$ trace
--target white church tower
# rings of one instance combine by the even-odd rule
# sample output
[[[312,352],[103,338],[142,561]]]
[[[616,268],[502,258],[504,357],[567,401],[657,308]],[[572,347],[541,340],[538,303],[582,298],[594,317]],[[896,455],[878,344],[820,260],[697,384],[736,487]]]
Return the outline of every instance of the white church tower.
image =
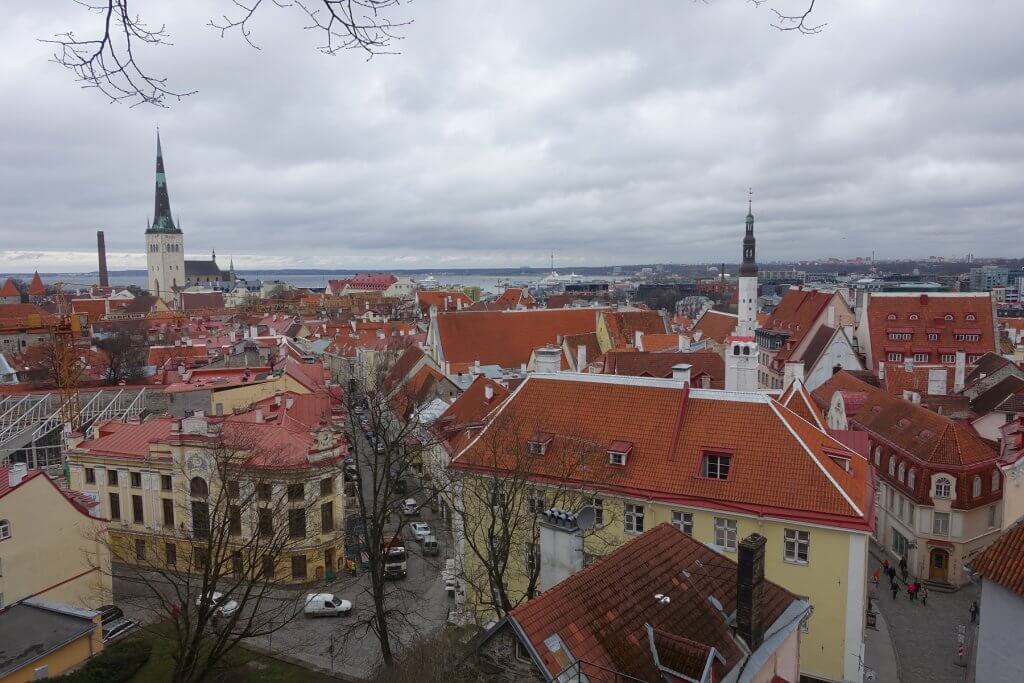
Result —
[[[755,241],[753,230],[752,200],[748,200],[748,213],[746,217],[746,230],[743,242],[743,256],[739,274],[737,324],[733,334],[727,338],[726,374],[725,389],[735,391],[757,391],[759,387],[758,376],[758,345],[755,339],[755,331],[757,326],[758,290],[757,268],[755,257]]]
[[[173,288],[186,285],[186,278],[183,240],[183,233],[173,221],[170,208],[160,140],[158,131],[157,144],[155,206],[152,224],[147,226],[145,235],[146,239],[148,276],[147,281],[149,292],[169,302],[174,298]]]

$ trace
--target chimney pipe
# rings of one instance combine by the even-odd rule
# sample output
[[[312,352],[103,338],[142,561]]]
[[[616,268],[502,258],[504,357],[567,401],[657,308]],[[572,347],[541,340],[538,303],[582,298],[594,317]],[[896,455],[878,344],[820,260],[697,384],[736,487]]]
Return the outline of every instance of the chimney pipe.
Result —
[[[764,561],[766,538],[756,533],[747,537],[740,542],[738,551],[736,621],[738,634],[743,638],[751,651],[755,651],[762,644],[764,632],[763,612]]]
[[[688,363],[680,363],[672,366],[672,375],[673,379],[688,383],[691,379],[691,375],[692,365]]]
[[[582,344],[577,346],[577,371],[582,372],[587,364],[587,355],[586,346]]]
[[[634,344],[635,348],[639,351],[643,351],[643,337],[644,333],[639,330],[635,330],[635,339]]]
[[[562,350],[558,347],[550,346],[545,346],[536,349],[534,352],[534,371],[540,373],[556,373],[560,371]]]
[[[99,285],[102,287],[109,287],[109,282],[106,256],[104,231],[100,230],[97,234],[98,264],[99,268]]]
[[[493,386],[489,384],[486,384],[484,390],[485,400],[489,402],[493,399],[494,391]]]
[[[964,351],[957,351],[955,357],[954,381],[953,390],[954,393],[959,393],[964,390],[965,378],[966,355]]]
[[[678,352],[689,352],[691,349],[691,342],[689,336],[684,334],[679,334],[678,339]]]
[[[9,486],[12,488],[17,487],[27,475],[27,463],[11,463],[9,470]]]

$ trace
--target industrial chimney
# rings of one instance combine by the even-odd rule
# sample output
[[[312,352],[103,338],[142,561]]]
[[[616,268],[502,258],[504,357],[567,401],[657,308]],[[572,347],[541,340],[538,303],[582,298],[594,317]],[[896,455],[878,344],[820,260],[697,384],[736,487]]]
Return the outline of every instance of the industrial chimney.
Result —
[[[97,243],[99,267],[99,285],[102,287],[108,287],[109,283],[106,257],[104,232],[101,230],[97,232]]]

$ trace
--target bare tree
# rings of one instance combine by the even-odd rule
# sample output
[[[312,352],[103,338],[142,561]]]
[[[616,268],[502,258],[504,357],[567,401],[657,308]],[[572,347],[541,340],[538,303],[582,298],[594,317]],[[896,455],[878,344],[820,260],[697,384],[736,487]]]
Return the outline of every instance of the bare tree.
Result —
[[[511,410],[497,410],[472,447],[475,457],[473,471],[454,475],[459,482],[453,488],[453,515],[464,550],[461,576],[473,593],[477,606],[491,611],[499,618],[538,594],[540,574],[539,524],[540,512],[553,507],[574,512],[600,500],[600,495],[587,480],[587,471],[597,458],[606,455],[606,447],[588,440],[579,434],[547,434],[542,422],[528,423]],[[587,532],[595,537],[593,544],[600,540],[601,526]],[[602,523],[609,523],[609,511],[601,509]]]
[[[774,7],[770,8],[776,17],[771,26],[781,31],[795,31],[807,35],[812,35],[820,33],[828,23],[815,23],[809,20],[814,8],[816,0],[800,0],[800,10],[794,11],[782,11]],[[750,0],[756,7],[764,4],[768,0]]]
[[[366,612],[356,616],[342,630],[342,639],[372,631],[380,645],[382,661],[388,666],[394,662],[398,646],[407,643],[421,628],[423,619],[417,607],[419,597],[405,589],[400,577],[388,568],[390,551],[403,537],[409,519],[402,511],[403,499],[416,500],[416,514],[438,497],[438,491],[422,483],[420,472],[423,453],[432,446],[430,434],[419,421],[416,410],[409,419],[402,419],[400,406],[416,399],[405,386],[388,387],[384,377],[396,358],[396,351],[380,354],[372,367],[357,367],[349,383],[346,399],[352,436],[350,449],[359,473],[355,483],[355,504],[348,506],[353,516],[348,522],[350,545],[353,528],[360,540],[369,581],[365,593],[372,607]],[[392,552],[392,569],[398,557]]]
[[[206,681],[229,652],[248,639],[274,634],[302,612],[301,594],[275,582],[279,562],[302,545],[309,506],[304,498],[297,500],[283,472],[269,477],[266,470],[248,465],[254,455],[273,462],[274,454],[263,449],[244,429],[230,429],[204,448],[202,457],[190,456],[177,473],[188,482],[187,502],[163,513],[163,528],[159,534],[142,534],[112,529],[101,541],[109,548],[115,575],[134,594],[125,601],[154,615],[153,635],[170,640],[173,664],[171,680],[177,683]],[[133,499],[131,508],[120,511],[122,516],[138,514]],[[304,529],[296,529],[298,519]],[[216,600],[215,592],[225,597]]]
[[[52,61],[71,71],[83,88],[96,88],[114,102],[128,102],[133,106],[144,103],[164,107],[168,100],[179,100],[197,91],[170,88],[166,78],[154,75],[139,61],[143,48],[172,45],[166,25],[149,25],[129,7],[130,0],[74,0],[86,11],[96,16],[96,28],[83,38],[70,31],[42,41],[54,46]],[[236,29],[248,44],[257,49],[250,26],[253,16],[269,3],[280,9],[298,11],[306,22],[305,28],[321,34],[322,42],[317,49],[329,56],[347,50],[358,50],[370,58],[377,54],[392,52],[392,42],[400,38],[396,32],[410,22],[391,20],[387,15],[401,3],[396,0],[233,0],[233,11],[207,23],[223,36]]]
[[[117,384],[118,382],[139,379],[142,375],[143,367],[146,363],[148,350],[145,338],[145,331],[139,323],[134,322],[123,327],[111,336],[96,342],[96,347],[105,353],[104,381],[108,384]]]

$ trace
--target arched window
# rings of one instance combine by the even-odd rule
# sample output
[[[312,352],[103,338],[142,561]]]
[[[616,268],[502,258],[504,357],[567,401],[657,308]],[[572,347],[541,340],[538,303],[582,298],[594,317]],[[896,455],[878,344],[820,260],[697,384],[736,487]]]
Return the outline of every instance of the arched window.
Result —
[[[915,321],[919,319],[919,315],[915,313],[911,313],[909,317],[910,320]]]
[[[191,496],[199,498],[207,498],[209,493],[207,483],[202,477],[193,477],[190,482],[190,492]]]
[[[905,463],[901,462],[898,468],[898,479],[902,484],[905,480],[905,472],[906,470]]]
[[[907,484],[909,488],[914,489],[916,484],[916,468],[911,468],[908,473],[907,480]]]
[[[743,349],[743,354],[749,356],[750,354],[750,348],[746,346],[744,346]]]
[[[887,316],[887,320],[896,320],[897,318],[896,314],[894,313],[889,313]]]
[[[998,491],[1000,486],[1000,479],[998,470],[992,473],[991,478],[991,491],[994,492]]]
[[[876,467],[880,466],[882,451],[881,446],[876,446],[874,453],[874,463]]]
[[[935,496],[939,498],[949,498],[951,494],[951,480],[945,477],[940,477],[936,479],[935,486]]]
[[[5,520],[0,520],[0,541],[11,537],[11,528],[9,520],[3,519]]]
[[[980,475],[975,475],[972,481],[972,497],[979,497],[982,492],[982,480]]]
[[[894,476],[895,472],[896,465],[896,461],[895,456],[890,456],[888,467],[889,476]]]

